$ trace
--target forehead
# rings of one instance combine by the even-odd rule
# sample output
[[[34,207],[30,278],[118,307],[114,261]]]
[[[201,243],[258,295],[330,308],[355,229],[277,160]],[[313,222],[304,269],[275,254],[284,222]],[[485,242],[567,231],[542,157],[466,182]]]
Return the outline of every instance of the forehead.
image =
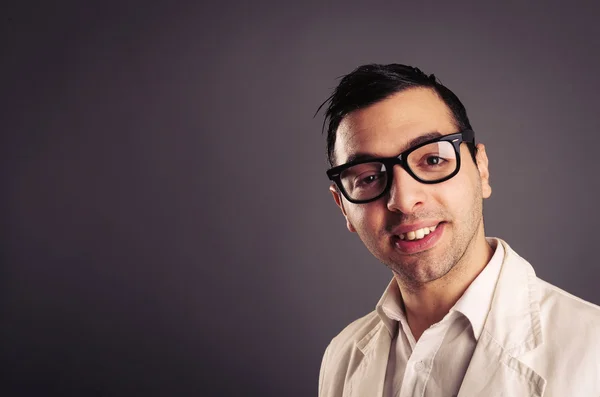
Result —
[[[338,128],[334,153],[337,165],[344,163],[349,156],[357,153],[361,153],[384,157],[396,155],[407,148],[407,143],[421,135],[433,132],[438,132],[444,135],[457,132],[453,118],[448,107],[432,89],[424,88],[413,88],[403,91],[363,109],[352,112],[343,119]]]

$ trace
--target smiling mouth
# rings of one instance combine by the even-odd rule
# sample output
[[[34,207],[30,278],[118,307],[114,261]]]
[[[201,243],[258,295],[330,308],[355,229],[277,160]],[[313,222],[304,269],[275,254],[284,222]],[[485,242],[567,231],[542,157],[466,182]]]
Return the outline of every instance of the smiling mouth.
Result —
[[[399,235],[400,240],[407,241],[414,241],[423,239],[426,236],[435,231],[438,225],[435,225],[430,227],[426,227],[405,233]]]
[[[392,241],[395,248],[404,254],[409,255],[429,250],[435,246],[442,237],[445,230],[445,222],[443,221],[436,225],[414,230],[393,236]]]

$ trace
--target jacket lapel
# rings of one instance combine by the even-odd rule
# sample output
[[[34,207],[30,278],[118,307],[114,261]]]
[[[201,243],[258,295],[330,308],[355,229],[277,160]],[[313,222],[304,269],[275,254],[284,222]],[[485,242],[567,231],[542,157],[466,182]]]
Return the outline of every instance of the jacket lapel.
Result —
[[[350,367],[356,369],[349,377],[347,381],[347,386],[344,390],[344,397],[381,397],[383,394],[384,383],[392,337],[388,329],[381,321],[373,330],[362,339],[356,343],[354,353],[352,356]]]
[[[520,257],[503,241],[499,239],[499,243],[503,244],[505,254],[502,268],[495,291],[491,309],[464,379],[458,397],[467,397],[477,395],[493,397],[508,396],[543,396],[546,380],[518,359],[523,354],[534,349],[543,343],[541,327],[539,300],[535,273],[530,265]]]

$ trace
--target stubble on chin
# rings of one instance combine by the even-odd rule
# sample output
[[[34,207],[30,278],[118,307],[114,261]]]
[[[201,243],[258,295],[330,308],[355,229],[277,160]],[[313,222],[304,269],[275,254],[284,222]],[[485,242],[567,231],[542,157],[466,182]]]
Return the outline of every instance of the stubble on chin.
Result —
[[[454,258],[447,256],[447,253],[437,258],[432,257],[430,252],[422,252],[409,255],[404,255],[404,258],[389,258],[383,263],[393,272],[396,279],[404,288],[415,291],[421,288],[426,284],[444,277],[450,272],[455,264]]]
[[[440,285],[450,284],[455,280],[464,277],[465,273],[469,265],[466,261],[468,261],[474,248],[477,234],[482,226],[482,217],[476,217],[472,220],[475,225],[471,233],[457,238],[452,239],[447,247],[436,247],[442,252],[438,258],[421,253],[406,256],[406,259],[389,260],[386,264],[393,272],[400,285],[407,290],[415,292],[423,287],[424,285],[435,281],[442,282]],[[415,259],[408,259],[413,256]]]

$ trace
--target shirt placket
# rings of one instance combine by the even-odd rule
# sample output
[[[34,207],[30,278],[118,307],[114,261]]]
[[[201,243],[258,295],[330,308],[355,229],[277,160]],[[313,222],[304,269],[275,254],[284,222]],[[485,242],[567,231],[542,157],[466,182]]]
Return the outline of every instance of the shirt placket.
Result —
[[[412,347],[413,349],[406,365],[404,376],[400,392],[398,397],[425,397],[427,383],[430,377],[435,357],[444,339],[445,335],[449,328],[449,319],[444,319],[439,323],[435,324],[425,331],[418,340]],[[408,334],[412,345],[414,340],[412,333]]]

